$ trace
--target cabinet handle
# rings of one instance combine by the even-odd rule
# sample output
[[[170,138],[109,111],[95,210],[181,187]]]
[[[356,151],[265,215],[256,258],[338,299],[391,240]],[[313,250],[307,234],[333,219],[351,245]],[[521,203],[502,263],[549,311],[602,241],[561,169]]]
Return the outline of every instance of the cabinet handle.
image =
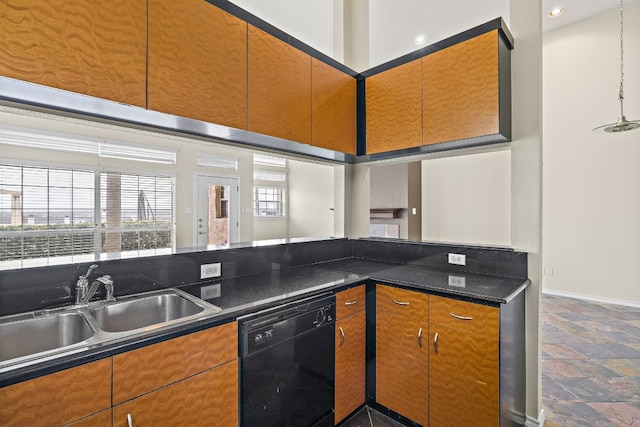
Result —
[[[436,332],[434,338],[434,350],[437,355],[438,352],[438,332]]]
[[[357,300],[352,300],[354,301],[349,301],[344,303],[344,305],[348,306],[353,305],[357,303]]]
[[[128,413],[127,418],[128,427],[133,427],[133,423],[131,414],[129,414]]]
[[[419,328],[417,339],[418,339],[418,344],[419,348],[422,348],[422,328]]]
[[[407,306],[411,304],[408,302],[396,301],[398,300],[393,299],[392,300],[395,304],[403,306]]]
[[[457,315],[453,313],[449,312],[449,315],[457,319],[461,320],[470,321],[468,320],[473,320],[473,317],[469,317]]]
[[[345,334],[343,329],[340,325],[339,329],[341,334],[340,343],[340,347],[342,347],[344,343],[345,339]]]

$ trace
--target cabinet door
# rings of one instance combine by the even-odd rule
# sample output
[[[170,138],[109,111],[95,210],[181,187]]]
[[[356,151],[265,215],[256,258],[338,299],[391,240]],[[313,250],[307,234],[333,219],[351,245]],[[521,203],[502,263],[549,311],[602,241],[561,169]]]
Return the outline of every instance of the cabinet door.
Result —
[[[430,327],[429,387],[429,427],[467,426],[472,427],[494,427],[499,425],[499,344],[497,340],[433,324]]]
[[[312,145],[333,150],[356,155],[356,79],[312,57],[312,137],[311,141]]]
[[[0,4],[0,16],[2,20],[2,36],[0,40],[0,75],[142,107],[146,107],[146,23],[147,17],[146,0],[121,0],[99,1],[71,0],[43,0],[26,2],[22,0],[3,0]]]
[[[499,91],[498,30],[495,30],[423,57],[423,108],[424,144],[431,144],[499,133]]]
[[[236,358],[238,353],[237,348],[237,322],[228,324],[182,336],[171,340],[165,341],[113,356],[113,403],[117,404],[153,390],[167,385],[216,366]]]
[[[366,353],[365,349],[366,339],[366,320],[365,311],[361,311],[336,322],[335,363],[335,423],[338,423],[364,403],[365,399],[365,369]]]
[[[308,144],[311,142],[311,59],[309,55],[249,24],[248,35],[248,130],[259,133]]]
[[[149,0],[148,92],[148,108],[176,115],[246,130],[246,108],[247,64],[246,53],[247,39],[245,22],[203,0]]]
[[[51,374],[31,380],[5,387],[0,389],[0,425],[4,427],[15,426],[32,426],[44,424],[54,426],[68,423],[109,408],[111,404],[111,359],[108,358]]]
[[[371,154],[420,146],[422,145],[422,88],[421,60],[415,60],[372,76],[366,79],[366,146],[367,154]]]
[[[378,309],[376,315],[376,401],[388,408],[418,423],[423,426],[427,426],[429,419],[428,396],[428,322],[403,316],[384,310]]]
[[[238,364],[235,360],[216,368],[207,371],[114,407],[113,411],[114,427],[128,427],[127,416],[131,416],[133,426],[185,426],[196,427],[200,426],[229,427],[238,426]]]

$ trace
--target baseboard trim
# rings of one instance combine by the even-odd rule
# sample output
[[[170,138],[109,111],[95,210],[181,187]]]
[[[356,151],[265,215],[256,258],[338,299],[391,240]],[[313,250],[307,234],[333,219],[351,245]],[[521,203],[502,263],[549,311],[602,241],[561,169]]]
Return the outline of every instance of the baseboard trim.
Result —
[[[529,416],[526,417],[525,427],[544,427],[545,417],[544,409],[541,409],[537,419],[535,419]]]
[[[543,289],[542,292],[544,294],[556,296],[566,297],[584,300],[588,301],[632,307],[636,308],[640,308],[640,303],[636,302],[623,300],[613,299],[596,296],[580,294],[568,292],[551,290]]]

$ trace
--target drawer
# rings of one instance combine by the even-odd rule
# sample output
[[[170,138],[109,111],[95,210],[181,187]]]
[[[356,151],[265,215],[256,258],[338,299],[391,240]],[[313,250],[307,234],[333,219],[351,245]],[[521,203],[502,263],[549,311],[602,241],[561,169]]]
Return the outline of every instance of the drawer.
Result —
[[[450,328],[472,333],[494,339],[498,339],[499,335],[499,308],[437,296],[431,296],[429,302],[429,319],[430,323],[449,327]]]
[[[365,309],[365,285],[361,285],[356,287],[342,291],[336,294],[336,318],[340,319]]]
[[[428,320],[428,307],[429,295],[424,293],[378,284],[376,287],[376,304],[377,310],[384,310],[410,317],[424,320]]]
[[[237,358],[238,352],[237,345],[238,339],[237,322],[227,324],[197,332],[113,356],[113,405],[117,404],[211,368]]]

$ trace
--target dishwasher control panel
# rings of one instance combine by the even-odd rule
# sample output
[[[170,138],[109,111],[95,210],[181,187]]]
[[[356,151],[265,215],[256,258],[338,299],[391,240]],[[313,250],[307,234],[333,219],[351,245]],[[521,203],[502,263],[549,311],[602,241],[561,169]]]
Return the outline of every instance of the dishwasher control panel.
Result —
[[[313,300],[295,303],[258,313],[240,320],[241,334],[241,356],[246,356],[251,353],[286,341],[294,337],[327,325],[333,325],[335,321],[335,297],[331,296]]]

